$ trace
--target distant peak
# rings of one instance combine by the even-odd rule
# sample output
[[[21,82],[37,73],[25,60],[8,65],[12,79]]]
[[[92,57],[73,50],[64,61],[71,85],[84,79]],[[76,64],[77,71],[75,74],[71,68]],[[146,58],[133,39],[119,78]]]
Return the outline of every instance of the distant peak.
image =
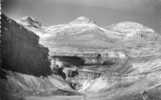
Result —
[[[94,21],[89,18],[88,18],[84,16],[81,16],[77,18],[70,23],[72,24],[76,24],[89,23],[96,23]]]
[[[116,23],[116,27],[125,28],[143,28],[143,25],[135,22],[131,22],[127,21],[129,22],[121,22],[117,24]]]
[[[21,17],[21,21],[26,22],[35,22],[36,20],[36,19],[30,16],[26,16],[22,18]]]
[[[121,22],[117,24],[113,25],[112,29],[115,30],[125,31],[130,30],[128,31],[132,30],[130,31],[134,30],[132,31],[136,30],[135,31],[137,30],[140,31],[144,31],[142,30],[150,32],[154,32],[154,30],[147,27],[139,23],[135,22],[125,21],[127,22]]]
[[[31,27],[40,28],[42,26],[41,23],[34,18],[29,16],[25,16],[27,17],[23,17],[21,20],[21,22],[22,22],[26,25]]]

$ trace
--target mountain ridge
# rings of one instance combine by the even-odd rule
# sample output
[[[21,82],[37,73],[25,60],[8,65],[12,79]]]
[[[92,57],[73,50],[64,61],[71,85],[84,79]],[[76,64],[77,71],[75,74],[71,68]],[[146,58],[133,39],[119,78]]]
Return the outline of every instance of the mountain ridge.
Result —
[[[48,47],[50,52],[50,55],[54,55],[54,52],[59,52],[59,50],[55,51],[54,50],[54,49],[63,48],[61,47],[68,48],[65,53],[75,52],[79,53],[88,51],[88,49],[99,50],[103,49],[108,50],[112,49],[113,50],[123,50],[129,52],[129,55],[139,55],[144,52],[147,52],[147,55],[155,53],[159,54],[161,40],[161,36],[154,31],[154,30],[143,25],[135,22],[126,21],[124,22],[120,22],[116,24],[111,25],[107,28],[100,27],[100,26],[96,24],[96,22],[87,17],[81,16],[70,22],[66,24],[62,24],[51,26],[41,26],[44,28],[40,29],[30,28],[26,26],[24,26],[33,31],[38,35],[40,36],[40,42]],[[82,50],[80,51],[76,48],[81,48]],[[84,47],[84,51],[82,51],[83,49]],[[61,54],[61,49],[60,52]]]

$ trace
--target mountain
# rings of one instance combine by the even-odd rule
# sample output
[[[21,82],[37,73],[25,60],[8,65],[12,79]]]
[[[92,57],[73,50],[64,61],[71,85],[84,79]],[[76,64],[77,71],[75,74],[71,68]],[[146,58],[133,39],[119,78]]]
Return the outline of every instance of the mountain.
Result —
[[[41,23],[34,18],[27,16],[25,17],[24,17],[20,20],[24,23],[23,24],[29,27],[40,28],[42,26]]]
[[[105,53],[112,50],[123,51],[127,53],[128,55],[133,57],[138,56],[149,56],[154,54],[157,55],[161,49],[160,43],[161,41],[161,36],[152,29],[138,23],[134,22],[122,22],[115,24],[107,26],[107,28],[103,28],[96,24],[96,22],[88,18],[82,16],[66,24],[63,24],[51,26],[44,26],[42,25],[43,28],[39,29],[36,28],[32,28],[26,27],[34,32],[41,37],[39,42],[49,48],[49,54],[52,55],[57,54],[55,53],[62,54],[67,54],[88,53],[95,53],[100,52]]]
[[[6,62],[8,61],[11,67],[15,64],[14,68],[18,66],[19,69],[23,68],[32,69],[37,68],[36,72],[37,71],[44,71],[41,69],[43,65],[46,68],[50,66],[44,61],[48,61],[47,56],[52,59],[52,56],[57,55],[62,57],[75,56],[80,56],[84,59],[93,62],[94,58],[91,54],[97,56],[98,52],[100,54],[105,64],[85,64],[80,68],[78,70],[78,75],[69,79],[70,80],[64,80],[59,77],[58,79],[56,75],[51,75],[44,77],[38,77],[24,73],[23,75],[21,71],[12,72],[8,72],[7,79],[4,83],[8,82],[7,83],[10,90],[14,86],[18,90],[25,91],[28,93],[33,92],[32,99],[39,99],[44,93],[45,96],[43,96],[46,100],[56,98],[60,96],[62,92],[54,92],[58,90],[65,91],[71,94],[71,91],[75,93],[79,93],[80,95],[76,94],[61,96],[60,99],[68,98],[71,99],[78,95],[81,99],[90,100],[144,100],[145,97],[148,100],[161,100],[161,77],[161,36],[152,29],[141,24],[134,22],[122,22],[111,25],[104,28],[96,24],[96,22],[88,18],[84,17],[78,17],[78,18],[66,24],[63,24],[51,26],[47,26],[36,24],[40,22],[33,21],[36,19],[28,18],[20,21],[16,21],[9,19],[2,20],[8,25],[3,28],[5,33],[7,44],[9,44],[4,47],[8,49],[2,52],[8,52],[8,55],[5,55]],[[48,48],[49,52],[44,52],[44,47]],[[28,67],[28,65],[33,65],[33,64],[37,67]],[[55,96],[46,96],[45,94],[49,94]],[[24,66],[21,66],[21,61]],[[28,96],[25,95],[27,99]],[[43,94],[39,94],[42,92]]]
[[[104,44],[105,45],[109,44],[105,41],[111,41],[106,39],[108,38],[104,31],[107,31],[103,29],[95,24],[94,23],[94,22],[89,19],[85,17],[80,17],[67,24],[64,24],[52,26],[47,27],[42,31],[40,30],[36,33],[43,32],[39,34],[44,34],[39,36],[43,38],[40,38],[41,43],[48,47],[49,48],[51,52],[56,49],[59,48],[65,47],[66,49],[70,49],[65,52],[67,52],[73,49],[80,48],[101,48],[105,48]]]

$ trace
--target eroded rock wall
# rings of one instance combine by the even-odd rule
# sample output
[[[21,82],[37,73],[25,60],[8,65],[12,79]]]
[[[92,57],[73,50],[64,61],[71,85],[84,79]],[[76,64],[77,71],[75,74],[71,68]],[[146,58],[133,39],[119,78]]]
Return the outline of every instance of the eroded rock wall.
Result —
[[[27,74],[30,74],[39,76],[43,75],[47,75],[51,73],[49,66],[50,66],[50,63],[48,59],[48,49],[39,44],[39,37],[32,32],[28,30],[21,25],[17,23],[11,19],[4,15],[2,15],[2,55],[2,60],[3,68],[10,70]]]

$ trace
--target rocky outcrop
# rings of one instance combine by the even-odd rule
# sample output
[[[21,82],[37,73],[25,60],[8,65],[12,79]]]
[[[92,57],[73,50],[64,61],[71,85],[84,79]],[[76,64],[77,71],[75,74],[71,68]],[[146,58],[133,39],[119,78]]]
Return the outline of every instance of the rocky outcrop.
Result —
[[[28,74],[36,75],[38,76],[42,75],[46,75],[50,74],[50,67],[49,69],[50,63],[48,59],[48,49],[39,44],[39,36],[36,35],[32,32],[28,30],[18,23],[2,14],[2,54],[2,60],[3,68],[10,70]]]

